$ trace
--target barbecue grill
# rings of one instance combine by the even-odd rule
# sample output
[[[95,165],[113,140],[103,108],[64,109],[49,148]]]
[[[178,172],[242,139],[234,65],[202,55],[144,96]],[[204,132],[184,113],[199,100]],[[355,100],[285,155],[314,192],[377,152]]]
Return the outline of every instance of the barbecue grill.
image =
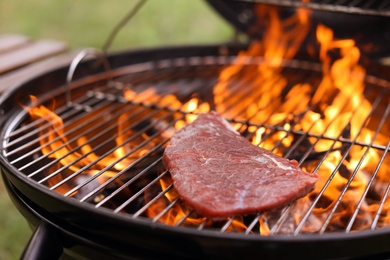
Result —
[[[81,52],[69,66],[51,71],[19,85],[3,94],[0,101],[1,123],[1,173],[11,198],[36,231],[22,256],[35,259],[49,255],[53,257],[63,255],[74,257],[148,258],[166,256],[191,258],[206,257],[234,258],[258,255],[265,258],[285,258],[296,255],[302,258],[334,258],[385,257],[390,254],[388,219],[389,167],[390,83],[388,79],[388,67],[377,60],[386,53],[385,47],[379,46],[367,54],[370,67],[363,76],[357,72],[352,78],[362,78],[361,98],[354,104],[345,101],[329,120],[326,108],[338,100],[343,89],[325,91],[318,99],[323,83],[323,66],[309,55],[299,52],[295,58],[283,60],[277,75],[259,77],[254,71],[268,62],[263,56],[242,55],[250,43],[220,45],[171,47],[123,52],[106,55],[90,49]],[[246,216],[234,216],[221,220],[203,218],[183,203],[176,192],[168,171],[162,166],[161,157],[173,131],[194,119],[196,114],[215,109],[249,140],[289,159],[296,159],[305,170],[316,172],[321,176],[315,191],[285,208]],[[322,12],[335,11],[330,17],[352,13],[373,15],[362,19],[362,23],[376,21],[390,15],[390,2],[373,3],[354,1],[356,6],[333,3],[287,1],[263,1],[269,4],[280,5],[288,8],[303,7]],[[262,32],[250,29],[256,24],[253,8],[261,1],[227,2],[210,1],[226,18],[253,37],[261,37]],[[261,98],[281,86],[274,96]],[[234,70],[230,77],[221,77],[230,70]],[[335,135],[331,130],[339,125]]]

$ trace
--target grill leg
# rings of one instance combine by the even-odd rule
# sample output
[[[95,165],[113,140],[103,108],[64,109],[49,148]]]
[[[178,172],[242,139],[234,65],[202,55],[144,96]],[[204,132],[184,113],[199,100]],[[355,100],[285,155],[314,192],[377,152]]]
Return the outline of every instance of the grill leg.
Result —
[[[20,259],[25,260],[51,259],[59,259],[63,251],[62,242],[55,228],[43,220],[40,225],[37,227],[29,241]]]

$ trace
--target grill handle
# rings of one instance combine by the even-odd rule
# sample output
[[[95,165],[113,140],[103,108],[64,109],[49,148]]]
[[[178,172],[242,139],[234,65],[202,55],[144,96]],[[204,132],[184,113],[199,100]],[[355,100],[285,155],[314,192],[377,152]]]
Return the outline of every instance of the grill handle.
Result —
[[[95,68],[99,65],[103,65],[107,80],[107,85],[108,83],[109,85],[112,80],[110,73],[111,71],[111,67],[109,62],[105,54],[102,52],[96,49],[92,48],[87,48],[78,53],[71,63],[67,74],[65,88],[66,86],[66,97],[66,101],[68,106],[78,105],[73,103],[71,96],[71,88],[70,86],[73,80],[76,69],[84,59],[90,56],[91,56],[97,59],[97,63],[95,63]]]
[[[47,221],[42,221],[35,230],[26,247],[20,259],[23,260],[29,260],[52,259],[59,259],[63,251],[62,242],[58,233],[54,227],[46,222]]]

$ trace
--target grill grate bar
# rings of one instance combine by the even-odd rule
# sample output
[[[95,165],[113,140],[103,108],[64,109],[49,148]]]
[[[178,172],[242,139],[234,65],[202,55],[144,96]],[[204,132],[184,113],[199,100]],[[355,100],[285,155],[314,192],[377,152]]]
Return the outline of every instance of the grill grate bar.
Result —
[[[339,163],[336,168],[332,171],[331,175],[330,175],[320,191],[317,196],[314,200],[304,216],[301,220],[294,232],[294,236],[298,235],[306,222],[311,213],[312,213],[315,206],[323,196],[325,191],[328,187],[334,178],[338,170],[341,165]],[[329,150],[322,158],[315,168],[314,172],[316,172],[325,160],[328,155],[330,152]],[[329,149],[331,150],[333,149],[335,144],[336,144],[336,140]]]
[[[179,226],[183,224],[188,217],[194,212],[193,210],[189,210],[181,219],[179,219],[175,225],[175,226]]]
[[[383,161],[382,159],[378,164],[376,168],[376,169],[368,182],[364,191],[362,195],[348,224],[346,228],[346,232],[349,233],[351,230],[355,220],[360,210],[366,196],[369,190],[369,189],[373,183],[377,173]],[[372,140],[375,140],[377,137],[381,128],[385,125],[385,122],[388,117],[390,113],[390,103],[387,107],[383,117],[382,117],[373,137],[372,136]],[[359,163],[356,168],[354,174],[356,174],[355,172],[360,168],[363,161],[366,157],[371,147],[367,147],[359,162]]]
[[[168,192],[173,189],[173,184],[171,184],[163,190],[157,195],[152,199],[136,212],[132,215],[133,219],[138,217],[142,214],[153,204]],[[139,196],[146,190],[156,183],[162,178],[167,175],[168,171],[165,171],[165,172],[157,177],[150,182],[142,189],[136,194],[131,198],[120,206],[113,212],[117,213],[119,209],[120,210],[127,206],[135,197]]]
[[[381,199],[377,210],[374,218],[370,227],[371,230],[374,230],[377,226],[380,215],[384,206],[386,200],[387,200],[389,192],[390,192],[390,183],[389,183],[386,188],[384,193]],[[388,154],[388,151],[390,151],[390,142],[389,142],[386,149],[381,157],[380,161],[377,166],[373,174],[374,175],[376,175],[378,173],[380,166],[383,162],[385,158]]]
[[[267,125],[266,122],[269,121],[272,115],[277,113],[278,106],[273,105],[274,109],[272,113],[271,112],[267,118],[262,119],[262,122],[257,122],[254,126],[258,127],[265,127],[274,130],[268,134],[264,138],[271,135],[276,131],[285,131],[285,127],[280,127],[277,125]],[[255,117],[257,113],[261,113],[261,110],[265,109],[265,107],[272,106],[272,99],[266,106],[259,108],[259,110],[251,116],[245,116],[245,120],[242,124],[241,128],[237,130],[243,132],[245,131],[245,127],[249,128],[249,126],[253,126],[253,124],[249,122]],[[242,109],[237,109],[235,106],[236,103],[233,100],[231,105],[226,107],[223,112],[226,113],[231,109],[234,111],[238,111],[235,114],[229,113],[230,116],[234,118],[239,118],[241,114],[244,114],[247,108],[243,107]],[[259,93],[243,92],[243,96],[239,96],[234,90],[234,95],[229,96],[225,101],[229,100],[229,98],[233,96],[238,97],[237,100],[242,100],[246,95],[251,97],[254,100],[258,100],[261,96],[265,94],[265,91]],[[286,112],[286,117],[280,122],[286,122],[289,115]],[[251,132],[247,137],[249,140],[253,136],[254,132]],[[302,83],[307,76],[302,75]],[[235,119],[234,122],[240,122],[239,120]],[[261,84],[263,82],[257,82],[257,84]],[[249,85],[254,83],[253,82],[249,82]],[[245,87],[242,89],[251,89]],[[239,84],[235,84],[235,86],[239,86]],[[294,111],[293,107],[290,111]],[[293,112],[289,113],[293,115]],[[287,137],[287,132],[286,135]]]
[[[36,119],[23,128],[26,133],[22,136],[11,141],[8,146],[13,146],[18,145],[18,147],[11,152],[7,155],[11,155],[19,151],[26,146],[23,145],[30,137],[37,135],[41,131],[50,128],[52,125],[52,123],[46,120],[47,116]],[[62,120],[66,122],[64,125],[65,128],[79,121],[84,115],[80,113],[81,111],[77,109],[71,109],[67,106],[63,106],[58,108],[53,111],[53,114],[58,115]],[[75,101],[79,103],[84,103],[86,106],[93,107],[97,110],[111,103],[104,100],[99,99],[95,99],[87,95],[88,98],[81,100],[81,98]],[[18,128],[18,130],[11,132],[10,137],[15,135],[15,133],[21,134]],[[34,142],[39,142],[36,139],[27,144],[31,146]],[[47,134],[42,136],[47,138]],[[77,130],[80,130],[78,126]],[[58,129],[62,129],[62,127]]]
[[[10,134],[6,137],[10,139],[15,136],[19,136],[20,134],[24,135],[20,137],[25,139],[30,136],[38,133],[40,131],[37,129],[39,125],[45,122],[45,118],[39,118],[29,123],[28,123],[17,129],[16,129],[10,133]],[[67,118],[71,118],[76,114],[69,114],[69,107],[65,106],[63,106],[59,108],[56,108],[53,112],[58,115],[62,115],[62,118],[66,119]],[[94,106],[94,104],[92,103],[87,103],[97,101],[95,100],[88,100],[91,98],[85,95],[77,99],[77,102],[85,103]],[[7,143],[7,147],[13,146],[16,143],[22,143],[23,139],[18,140],[17,138]],[[79,111],[71,110],[70,113],[76,113]],[[27,134],[24,134],[24,132]]]
[[[223,111],[224,115],[229,115],[230,118],[239,118],[245,114],[247,107],[242,107],[241,109],[237,109],[236,105],[239,100],[242,104],[244,102],[241,100],[248,100],[248,103],[252,103],[258,101],[262,96],[266,94],[267,89],[259,88],[260,92],[257,89],[249,86],[255,86],[263,84],[269,84],[269,78],[252,78],[257,76],[255,74],[248,78],[244,77],[244,79],[237,82],[239,83],[234,82],[238,79],[232,79],[227,83],[231,85],[234,84],[230,91],[234,94],[223,100],[224,106],[226,106]],[[268,106],[272,106],[272,101],[273,103],[278,101],[270,99],[268,104],[263,107],[259,108],[257,112],[250,116],[245,116],[246,124],[252,120],[255,116]],[[310,74],[301,73],[300,78],[301,82],[309,81],[310,77]],[[280,78],[275,78],[271,83],[272,85],[276,85],[284,79]],[[266,118],[259,124],[265,124],[270,118],[273,113],[269,113],[271,114]],[[278,106],[273,106],[275,108],[274,113],[276,113]],[[243,75],[237,75],[237,78],[239,78]],[[288,89],[289,87],[288,85],[283,89]],[[232,110],[234,112],[228,112]]]
[[[159,149],[163,147],[162,146],[166,144],[168,140],[165,140],[157,146],[155,147],[143,156],[136,160],[121,171],[116,174],[116,175],[97,187],[92,191],[80,200],[82,202],[93,196],[99,191],[103,189],[109,184],[116,180],[117,179],[127,171],[133,167],[135,165],[140,162],[145,158],[155,152]],[[93,176],[87,181],[81,185],[78,186],[73,189],[75,190],[79,189],[98,177],[105,172],[106,169],[103,169],[103,170]],[[128,155],[132,152],[129,152],[129,153],[125,155]]]
[[[37,139],[27,142],[25,141],[29,138],[39,134],[39,132],[52,126],[51,122],[45,122],[47,117],[47,116],[44,117],[30,123],[28,128],[26,127],[24,131],[28,131],[27,133],[18,138],[14,140],[10,141],[6,147],[7,148],[18,145],[19,146],[8,153],[7,152],[7,156],[10,156],[21,151],[22,150],[32,146],[35,143],[39,141]],[[71,111],[61,116],[63,119],[72,118],[73,120],[68,122],[65,126],[69,125],[79,118],[75,117],[80,111],[76,110],[71,110]],[[96,105],[102,100],[89,100],[97,102],[94,105],[91,101],[90,106]],[[63,110],[65,113],[68,108],[67,107],[58,110]],[[8,138],[12,137],[15,133],[20,131],[16,131],[11,134]],[[59,111],[55,111],[56,115],[62,115],[57,113]],[[46,123],[43,126],[39,124]],[[43,136],[43,137],[47,137],[47,134]],[[103,106],[105,104],[99,104]]]
[[[142,108],[145,110],[139,110],[132,114],[132,117],[129,119],[134,118],[142,113],[142,112],[147,111],[145,107]],[[105,142],[101,144],[97,147],[95,148],[97,149],[109,142],[116,138],[115,137],[111,137],[110,139],[105,140]],[[116,124],[111,124],[106,130],[101,133],[101,134],[106,132],[117,127]],[[152,116],[158,113],[157,109],[155,112],[149,114],[149,117],[144,119],[148,119],[152,118]],[[117,112],[119,113],[114,114],[114,116],[113,120],[118,116],[122,114],[124,112],[122,111]],[[128,107],[129,110],[134,108],[136,107],[135,105],[131,105],[129,109]],[[64,169],[70,166],[71,165],[65,165],[65,166],[61,168]],[[127,128],[129,129],[132,127],[134,127],[134,125],[132,125]],[[80,147],[76,147],[74,150],[80,149]],[[85,133],[81,133],[80,136],[81,136]],[[75,139],[79,138],[79,136],[77,136]],[[99,126],[103,124],[98,124]],[[96,137],[98,136],[94,137],[92,138],[98,138]],[[142,100],[140,100],[141,102],[142,104]],[[110,113],[110,111],[107,112]],[[124,109],[126,108],[125,106]],[[83,158],[85,157],[84,155]]]
[[[249,232],[252,232],[253,229],[259,221],[262,216],[260,213],[258,213],[253,220],[247,227],[247,228],[244,233],[247,235],[251,233]]]
[[[102,206],[126,188],[143,176],[151,169],[161,162],[161,157],[151,163],[144,169],[117,189],[108,195],[98,203],[94,206],[97,208]],[[122,208],[129,204],[130,203],[141,194],[138,194],[137,192],[137,196],[133,196],[126,202],[127,204],[123,203]],[[80,201],[84,201],[94,195],[88,195]]]
[[[284,156],[287,158],[291,158],[292,154],[302,143],[305,139],[306,141],[309,136],[309,134],[319,120],[319,119],[315,121],[313,121],[313,122],[309,127],[306,132],[305,132],[301,135],[300,136],[290,148]],[[299,160],[299,165],[301,165],[303,161],[310,157],[311,153],[312,150],[313,152],[314,146],[315,145],[311,145],[307,150],[308,150],[301,158],[297,158],[301,160]],[[306,113],[310,110],[306,110],[306,112],[304,113]],[[302,117],[305,115],[303,114],[300,116]],[[290,131],[290,133],[293,133],[293,131]]]
[[[300,222],[297,226],[294,232],[294,235],[298,235],[303,226],[312,212],[315,206],[323,195],[326,189],[329,185],[336,174],[338,169],[335,169],[328,178],[328,179],[321,189],[304,216],[302,218]],[[320,136],[319,134],[315,142],[312,143],[307,149],[306,153],[302,157],[301,161],[306,159],[311,153],[313,151],[316,144],[325,137],[324,135],[328,129],[334,122],[337,118],[333,118],[328,124],[328,125],[324,127],[323,132]],[[313,172],[317,172],[320,167],[328,156],[334,149],[334,147],[339,139],[334,138],[330,138],[327,140],[332,140],[333,142],[328,151],[325,152],[313,170]],[[280,219],[273,229],[275,233],[281,226],[287,218],[291,206],[288,206],[288,210],[284,211]],[[317,122],[313,122],[314,125]],[[340,165],[337,166],[340,167]]]
[[[74,103],[82,104],[83,103],[85,107],[93,107],[95,103],[89,103],[88,99],[91,99],[91,102],[101,102],[102,98],[101,93],[104,93],[103,97],[114,97],[114,99],[118,98],[118,92],[116,93],[109,94],[109,90],[123,90],[120,86],[122,82],[116,82],[111,86],[107,85],[103,85],[95,88],[95,90],[89,92],[93,94],[82,96],[76,99],[74,99]],[[19,135],[24,132],[28,132],[21,137],[25,138],[38,133],[37,125],[38,125],[45,121],[42,117],[30,123],[23,126],[11,132],[9,136],[5,139],[10,139],[15,136]],[[73,114],[64,114],[69,108],[68,106],[64,106],[53,111],[56,115],[62,115],[61,118],[65,121],[68,117],[71,118],[80,111],[77,109],[69,111]],[[148,75],[148,79],[152,82],[160,79],[162,77],[157,75],[159,73],[152,73]],[[6,144],[6,147],[11,147],[9,146],[16,144],[23,143],[23,140],[14,139]],[[144,75],[140,74],[136,74],[136,77],[130,78],[135,82],[145,80]],[[141,66],[135,66],[137,67],[141,67],[141,69],[148,69]],[[146,67],[153,66],[150,64],[146,64]],[[113,101],[113,99],[108,98],[108,101]],[[98,99],[93,99],[94,96]],[[97,91],[98,88],[101,91]],[[176,72],[171,72],[172,74]]]
[[[197,228],[198,231],[199,229],[199,231],[204,229],[205,228],[207,223],[207,219],[205,217],[204,220],[203,218]]]
[[[39,162],[44,159],[57,152],[61,149],[65,147],[69,144],[73,143],[79,138],[76,136],[57,148],[53,149],[45,155],[43,155],[25,164],[18,170],[23,171]],[[81,130],[87,129],[86,133],[90,133],[95,130],[91,128],[86,128],[93,122],[101,118],[97,116],[95,117],[84,121],[77,126],[70,129],[70,131],[64,132],[65,136],[68,136],[74,133],[78,133]],[[25,158],[42,150],[43,148],[48,147],[56,142],[60,141],[62,137],[60,135],[50,141],[46,142],[44,146],[40,146],[31,150],[31,151],[20,156],[10,163],[15,164]],[[68,155],[64,155],[63,158],[60,158],[50,163],[45,167],[34,172],[32,172],[27,176],[31,177],[57,162]],[[47,134],[42,135],[41,138],[47,138],[50,134],[50,128],[41,130],[47,130]],[[66,129],[66,127],[59,127],[52,129],[56,132],[60,132],[62,130]],[[103,125],[111,120],[105,119],[99,123],[99,126]],[[40,138],[37,138],[30,143],[38,143]],[[120,107],[122,105],[114,106],[112,111]],[[73,149],[69,152],[72,153],[79,149]]]
[[[108,170],[115,167],[114,166],[118,163],[125,158],[144,146],[152,140],[161,134],[161,132],[157,132],[151,136],[147,139],[139,144],[128,152],[121,158],[119,158],[111,163],[105,167],[97,173],[89,178],[88,182],[82,184],[77,186],[65,194],[65,196],[69,196],[80,188],[101,175]],[[51,187],[51,189],[55,189],[65,183],[70,179],[76,176],[97,163],[97,161],[95,161],[90,163],[90,164],[83,168],[66,178],[62,181]],[[98,161],[111,154],[119,147],[114,147],[108,151],[99,158],[97,159]],[[121,146],[133,140],[137,137],[143,133],[143,130],[132,136],[124,142]],[[158,146],[154,147],[155,148],[151,150],[146,154],[148,155],[156,150],[164,144],[162,143]],[[127,167],[126,169],[131,166],[137,163],[143,159],[143,157],[140,157]],[[151,128],[152,126],[151,124],[143,129],[145,131]],[[124,171],[121,171],[121,173],[116,174],[114,178],[118,178]]]
[[[340,167],[347,157],[354,143],[358,137],[364,126],[371,117],[372,113],[374,112],[375,108],[379,103],[383,96],[383,92],[382,95],[378,95],[376,101],[372,104],[372,108],[370,112],[367,116],[360,128],[358,133],[350,145],[345,149],[344,154],[336,167],[331,174],[323,187],[304,216],[301,220],[294,232],[294,236],[298,235],[301,230],[306,222],[310,214],[312,213],[315,206],[323,195],[323,194],[328,187],[331,181],[332,181]],[[328,216],[324,222],[319,232],[321,234],[323,234],[338,206],[346,191],[350,185],[358,170],[355,169],[341,193],[338,199],[336,200],[334,205]],[[356,110],[352,112],[351,118],[359,111]],[[334,142],[329,150],[332,150],[336,142]],[[350,118],[349,122],[351,122]]]
[[[113,119],[116,119],[122,114],[126,111],[130,111],[132,109],[136,107],[134,106],[130,106],[130,110],[129,107],[124,107],[123,106],[124,110],[120,110],[116,113],[114,114],[114,118],[108,122],[112,121],[116,122],[118,121]],[[107,139],[102,143],[96,147],[90,152],[92,152],[107,144],[115,139],[115,136],[110,137],[112,138]],[[111,124],[111,126],[105,129],[107,130],[104,131],[100,134],[104,134],[118,127],[114,124]],[[134,118],[141,113],[147,111],[145,110],[141,110],[136,113],[130,118],[128,119]],[[65,157],[72,153],[76,150],[81,149],[82,146],[79,146],[72,150],[71,150],[69,154],[62,156]],[[105,126],[105,122],[101,122],[103,123],[98,123],[98,125],[95,125],[94,128],[99,129],[95,127]],[[85,133],[81,133],[73,139],[76,140],[85,134]],[[94,136],[88,141],[93,141],[99,137],[100,136]],[[67,168],[75,163],[76,161],[72,163],[64,166],[63,168]],[[83,159],[84,157],[89,154],[84,154]],[[90,133],[89,129],[86,133]],[[126,129],[125,130],[129,129],[131,126]]]
[[[277,234],[280,230],[283,224],[287,219],[289,215],[291,207],[291,204],[282,209],[282,211],[280,217],[278,218],[276,223],[275,224],[271,229],[269,235],[272,236]]]
[[[45,118],[38,118],[33,121],[29,122],[21,128],[16,129],[10,133],[9,137],[20,135],[25,131],[28,135],[31,131],[36,134],[38,132],[36,128],[43,123],[45,123]],[[80,109],[70,109],[75,107],[70,106],[66,105],[61,105],[63,106],[58,107],[53,110],[54,114],[61,115],[61,118],[65,120],[69,118],[70,119],[69,123],[74,120],[77,115],[84,110],[80,111]],[[96,109],[100,102],[104,102],[104,100],[96,99],[87,92],[86,94],[76,98],[76,96],[73,101],[84,104],[84,107],[94,107]],[[109,85],[103,84],[105,85],[96,85],[96,88],[103,89],[107,92],[114,91],[118,90],[115,85]],[[50,104],[39,103],[33,106],[36,107],[43,104],[48,107],[50,107]]]
[[[169,210],[173,208],[180,200],[180,198],[178,197],[176,198],[167,206],[155,217],[154,217],[152,221],[155,222],[159,221],[161,218],[162,217],[169,212]]]
[[[167,175],[168,171],[165,171],[156,178],[154,179],[150,182],[143,188],[121,205],[114,211],[114,213],[118,213],[121,209],[122,210],[138,197],[142,195],[145,191],[155,184],[161,179],[165,176]],[[139,216],[144,213],[145,209],[146,210],[154,203],[168,192],[173,189],[173,184],[171,184],[151,200],[147,203],[140,209],[131,216],[135,218]]]
[[[63,148],[70,144],[75,142],[84,134],[90,134],[96,129],[103,126],[111,121],[122,113],[124,111],[120,110],[115,113],[113,112],[119,108],[126,109],[128,108],[122,105],[118,105],[105,112],[113,113],[114,118],[107,120],[103,120],[93,127],[95,128],[89,128],[85,131],[85,128],[95,121],[102,119],[97,115],[90,120],[86,120],[74,128],[71,128],[71,131],[63,133],[66,136],[84,129],[84,132],[78,133],[78,136],[74,137],[67,142],[55,149],[54,149],[47,154],[40,157],[30,162],[19,168],[21,171],[27,168],[32,166],[38,162],[48,157]],[[61,157],[49,163],[36,171],[31,172],[27,177],[32,177],[38,173],[57,163],[70,154],[72,154],[83,147],[85,144],[75,148],[71,149],[68,154],[65,154]],[[67,168],[72,165],[76,163],[82,159],[86,157],[86,154],[73,161],[72,164],[62,167],[62,169]],[[51,141],[46,143],[47,146],[62,139],[60,135],[58,137]],[[112,124],[112,126],[105,129],[102,133],[108,132],[116,127]],[[41,146],[33,150],[35,152],[39,151],[45,146]],[[92,141],[98,138],[98,136],[94,136],[89,140]],[[108,139],[99,146],[101,146],[110,141],[110,139]],[[58,128],[53,130],[57,131],[64,128]],[[114,140],[114,137],[110,138]],[[41,180],[41,182],[45,180]],[[94,148],[97,149],[97,147]]]
[[[328,140],[335,141],[339,141],[346,144],[351,144],[358,145],[364,147],[371,146],[371,147],[379,150],[383,150],[383,151],[387,149],[385,145],[377,144],[371,144],[367,142],[363,141],[357,141],[353,142],[353,141],[347,138],[341,137],[334,138],[327,136],[319,134],[307,133],[307,136],[310,137],[314,137],[318,139]],[[291,134],[292,133],[299,135],[305,134],[305,132],[298,130],[291,130]],[[286,130],[284,128],[280,127],[276,126],[278,127],[272,127],[280,131]],[[267,125],[263,125],[266,127],[267,127]]]
[[[103,184],[98,187],[91,192],[80,201],[84,201],[88,198],[92,196],[97,192],[118,178],[124,173],[139,162],[146,158],[152,153],[156,151],[165,145],[169,140],[170,139],[165,139],[167,140],[162,141],[156,146],[144,155],[144,156],[140,157],[121,171],[117,173],[114,177],[111,178]],[[133,149],[127,153],[121,158],[116,161],[110,165],[106,167],[98,173],[91,177],[91,179],[95,179],[96,178],[110,168],[120,160],[128,156],[133,153],[133,152],[146,144],[151,140],[152,140],[161,134],[161,132],[156,132],[156,133]],[[172,125],[172,123],[167,126],[168,127]]]
[[[224,224],[220,230],[221,233],[226,232],[229,227],[233,222],[235,218],[236,217],[231,217],[229,218],[228,218],[227,222]]]
[[[83,201],[92,196],[97,192],[102,189],[108,184],[110,183],[120,176],[125,170],[129,170],[131,167],[133,165],[140,161],[141,161],[146,158],[150,155],[150,153],[154,152],[160,148],[167,142],[170,140],[168,139],[165,140],[160,142],[160,144],[156,146],[146,154],[143,156],[139,158],[133,163],[117,174],[107,182],[94,190],[88,196],[84,197],[81,201]],[[162,134],[162,131],[164,131],[164,129],[161,130],[157,132],[148,139],[141,143],[141,144],[145,144],[149,142],[156,137],[157,137]],[[183,119],[186,113],[182,113],[181,117],[180,117],[175,120],[170,121],[168,125],[166,126],[165,126],[165,130],[168,128],[170,127],[176,122]],[[110,165],[94,176],[101,174],[110,167],[112,167],[112,165]],[[166,117],[171,116],[173,112],[169,113],[168,113],[163,117],[159,119],[162,120]],[[132,153],[134,151],[130,152],[123,157],[125,157]],[[154,116],[151,114],[149,114],[149,116]],[[145,131],[141,131],[140,133],[144,132]]]
[[[358,171],[359,167],[356,167],[355,169],[349,178],[347,183],[343,189],[338,199],[336,200],[334,205],[327,218],[321,228],[319,232],[321,234],[323,234],[329,224],[332,217],[345,194],[347,190],[350,186],[352,182]],[[380,101],[383,97],[383,95],[378,95],[378,97],[372,105],[372,108],[370,112],[367,116],[360,128],[359,131],[354,140],[356,140],[366,124],[369,120],[376,107],[377,107]],[[351,144],[345,151],[345,153],[334,171],[335,173],[340,168],[342,164],[346,159],[348,155],[352,148]],[[356,110],[352,113],[356,114],[357,110]],[[366,151],[368,150],[367,148]],[[362,162],[361,160],[360,163]]]
[[[284,132],[284,136],[279,138],[279,139],[270,150],[273,151],[282,144],[283,140],[290,134],[299,134],[300,138],[290,147],[284,157],[289,158],[294,151],[306,137],[311,136],[309,137],[317,136],[315,135],[310,135],[310,131],[315,125],[319,120],[313,122],[307,131],[303,132],[298,130],[297,132],[293,129],[287,130],[283,127],[279,126],[269,126],[265,124],[265,120],[266,122],[272,114],[276,114],[278,110],[274,110],[268,118],[264,120],[264,122],[259,125],[264,126],[268,129],[271,129],[271,131],[263,136],[261,141],[257,144],[258,146],[265,142],[265,141],[275,133],[280,131]],[[312,151],[313,151],[315,143],[306,149],[309,150],[300,158],[300,165],[305,160],[310,157]],[[333,121],[331,121],[328,126],[324,129],[322,134],[317,135],[319,139],[325,139],[324,135],[326,131]],[[313,110],[313,108],[307,108],[303,114],[302,112],[299,116],[300,119],[304,117],[305,113],[309,111]],[[289,115],[293,114],[293,112],[289,113],[286,113],[286,118],[283,119],[282,122],[286,122]],[[329,140],[333,140],[335,142],[340,139],[333,138],[329,138]],[[290,111],[294,111],[293,107]],[[336,150],[332,149],[328,152]],[[248,139],[251,137],[249,135]]]

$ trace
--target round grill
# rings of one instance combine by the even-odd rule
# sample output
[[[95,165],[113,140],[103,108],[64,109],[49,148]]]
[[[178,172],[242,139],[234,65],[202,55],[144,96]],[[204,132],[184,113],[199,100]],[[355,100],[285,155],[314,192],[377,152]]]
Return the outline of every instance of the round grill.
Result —
[[[80,217],[84,211],[109,219],[119,219],[121,223],[185,234],[243,241],[270,243],[300,242],[312,239],[316,241],[334,239],[355,240],[359,232],[363,238],[375,233],[378,238],[387,237],[389,180],[385,173],[389,167],[389,82],[367,75],[361,102],[352,110],[344,103],[328,122],[325,107],[336,102],[338,92],[325,92],[320,100],[317,95],[322,78],[321,65],[297,60],[284,62],[280,76],[272,79],[257,77],[254,72],[263,61],[262,57],[250,57],[237,63],[236,56],[210,55],[208,50],[201,54],[180,56],[152,61],[147,60],[114,68],[108,73],[97,73],[74,80],[67,89],[63,83],[48,92],[37,92],[31,102],[20,103],[7,112],[2,131],[2,165],[12,183],[36,204],[71,222],[85,223],[99,221]],[[235,216],[222,220],[204,219],[183,203],[176,192],[168,171],[162,166],[161,157],[165,147],[174,131],[192,120],[197,114],[209,110],[216,110],[255,145],[259,145],[287,158],[299,160],[300,167],[321,175],[315,191],[283,209],[246,216]],[[221,84],[220,74],[233,65],[239,66],[239,72]],[[24,96],[20,100],[27,100],[29,86],[22,87],[7,98]],[[302,91],[310,98],[303,107]],[[272,95],[268,94],[281,85],[280,91]],[[371,133],[365,140],[360,137],[367,131]],[[101,230],[105,232],[112,228],[111,224]],[[339,124],[336,133],[329,131]],[[65,97],[71,93],[71,104]],[[297,85],[305,87],[297,92]],[[362,112],[367,103],[368,111]],[[296,95],[297,103],[290,95]],[[307,120],[316,113],[315,119]],[[188,48],[185,51],[198,52]]]

